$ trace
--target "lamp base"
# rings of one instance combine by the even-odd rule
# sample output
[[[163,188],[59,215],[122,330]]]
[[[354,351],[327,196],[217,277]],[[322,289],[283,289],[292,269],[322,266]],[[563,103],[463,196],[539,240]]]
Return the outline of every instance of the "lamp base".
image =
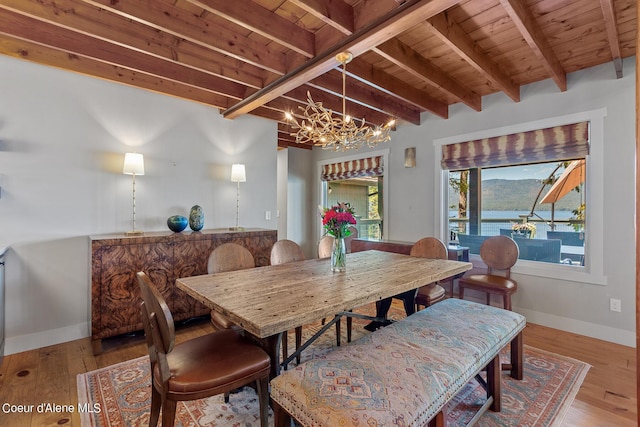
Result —
[[[132,230],[125,232],[126,237],[127,236],[140,236],[144,235],[144,232],[139,230]]]

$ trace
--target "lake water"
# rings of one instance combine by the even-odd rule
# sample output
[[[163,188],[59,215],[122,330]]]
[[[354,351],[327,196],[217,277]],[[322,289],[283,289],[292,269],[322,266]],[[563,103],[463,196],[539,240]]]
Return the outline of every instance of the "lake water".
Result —
[[[529,214],[529,211],[482,211],[482,218],[487,219],[511,219],[511,221],[500,222],[482,223],[481,235],[498,235],[500,228],[511,228],[512,222],[521,222],[518,216]],[[551,228],[549,224],[541,221],[536,215],[529,220],[535,222],[536,226],[536,238],[546,238],[546,234]],[[554,214],[554,220],[569,220],[573,215],[572,211],[556,211]],[[561,224],[556,224],[555,231],[575,231],[572,227],[565,223]],[[536,214],[548,221],[551,220],[551,211],[535,211]],[[449,218],[457,218],[457,211],[449,211]],[[450,230],[455,231],[457,223],[454,222],[450,223]]]

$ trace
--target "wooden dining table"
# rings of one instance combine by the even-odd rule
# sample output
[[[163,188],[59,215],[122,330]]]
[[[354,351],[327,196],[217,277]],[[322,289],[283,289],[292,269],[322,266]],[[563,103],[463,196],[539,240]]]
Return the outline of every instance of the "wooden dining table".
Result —
[[[339,273],[331,272],[329,259],[313,259],[297,262],[212,274],[180,278],[176,280],[177,287],[208,307],[220,313],[239,326],[256,339],[269,354],[272,361],[272,376],[278,375],[280,368],[279,349],[283,332],[326,318],[338,320],[340,316],[350,315],[349,311],[367,304],[459,274],[471,269],[472,263],[456,261],[428,259],[381,251],[372,250],[347,254],[347,271]]]

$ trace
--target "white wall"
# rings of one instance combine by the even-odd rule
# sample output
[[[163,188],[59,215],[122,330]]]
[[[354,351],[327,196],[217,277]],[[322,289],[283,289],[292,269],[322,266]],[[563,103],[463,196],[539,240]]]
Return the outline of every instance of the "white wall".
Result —
[[[277,131],[275,122],[248,116],[231,121],[223,118],[217,110],[203,105],[5,57],[0,55],[0,188],[0,244],[10,244],[6,265],[6,352],[11,353],[87,336],[89,332],[90,307],[89,235],[127,231],[131,228],[132,206],[132,177],[121,174],[124,152],[136,151],[145,155],[145,175],[136,179],[137,228],[148,231],[167,230],[166,219],[173,214],[187,215],[192,205],[201,204],[205,215],[205,229],[235,226],[236,184],[229,181],[231,164],[237,162],[246,163],[247,182],[240,184],[240,226],[277,229],[276,209]],[[271,221],[264,220],[267,209],[272,212]]]
[[[634,186],[635,166],[635,57],[624,60],[624,77],[616,80],[613,65],[609,64],[570,74],[568,78],[568,91],[560,92],[551,80],[521,87],[521,102],[515,103],[502,94],[483,97],[483,111],[476,112],[463,105],[452,105],[447,121],[425,113],[420,126],[402,125],[393,133],[391,142],[380,145],[377,149],[390,148],[389,161],[384,174],[390,178],[385,194],[389,203],[387,240],[415,241],[420,236],[437,235],[436,222],[441,206],[435,198],[437,188],[435,167],[440,157],[440,150],[433,145],[435,140],[578,113],[606,108],[607,113],[604,123],[604,165],[603,182],[595,183],[603,192],[604,207],[602,221],[604,225],[603,266],[606,286],[520,274],[516,276],[520,287],[513,298],[515,310],[525,314],[530,322],[541,324],[635,347],[635,254],[634,231],[635,190]],[[404,150],[408,147],[416,147],[416,168],[404,168]],[[315,148],[313,152],[315,162],[341,155]],[[609,298],[622,299],[622,313],[609,312]],[[318,188],[318,178],[314,177],[314,188]],[[311,230],[320,230],[317,222]],[[317,239],[313,232],[309,239]]]

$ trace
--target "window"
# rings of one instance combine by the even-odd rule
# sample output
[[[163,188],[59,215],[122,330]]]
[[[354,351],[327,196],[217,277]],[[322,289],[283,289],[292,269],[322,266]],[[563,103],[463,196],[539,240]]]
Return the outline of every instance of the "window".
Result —
[[[358,233],[358,237],[381,240],[385,233],[385,226],[384,222],[386,206],[384,196],[384,167],[388,154],[388,149],[383,151],[369,152],[362,156],[341,157],[339,162],[332,160],[319,163],[321,179],[321,204],[326,207],[342,202],[348,202],[355,211]]]
[[[555,230],[539,229],[536,220],[538,238],[544,237],[553,231],[575,231],[584,238],[584,261],[574,262],[575,254],[565,253],[572,262],[567,264],[520,259],[513,269],[514,273],[595,284],[606,284],[606,278],[603,274],[603,230],[604,134],[604,120],[606,108],[509,126],[435,140],[436,152],[443,152],[443,158],[436,159],[436,183],[435,194],[441,208],[436,217],[437,233],[443,238],[458,238],[457,221],[453,221],[450,229],[450,206],[454,205],[453,209],[457,214],[456,195],[450,196],[449,181],[460,177],[461,171],[466,171],[478,183],[491,178],[491,174],[499,174],[537,165],[542,168],[544,164],[550,167],[561,163],[584,159],[584,183],[581,188],[582,192],[567,196],[584,198],[585,208],[577,213],[569,213],[564,208],[555,215],[575,217],[572,221],[556,216],[563,225],[558,225]],[[521,161],[508,164],[495,163],[496,159],[513,159],[513,153],[505,151],[499,140],[520,133],[548,131],[551,127],[560,127],[585,121],[589,125],[588,154],[551,156],[563,150],[526,150],[520,156]],[[457,146],[458,150],[453,157],[462,162],[454,168],[448,168],[444,161],[447,151]],[[467,228],[471,223],[478,227],[476,234],[482,235],[482,205],[479,204],[480,222],[472,222],[471,213],[467,211]],[[473,150],[461,154],[459,143],[472,142],[476,144]],[[481,186],[479,191],[465,193],[469,199],[478,196],[481,204],[483,199]],[[464,164],[471,158],[488,160],[487,164]],[[512,141],[506,145],[530,148],[521,140],[517,144]],[[550,223],[550,213],[539,214]],[[550,187],[546,186],[540,198],[544,197]],[[488,149],[502,146],[502,151]],[[536,142],[534,149],[543,146]],[[557,170],[557,175],[568,165]],[[521,214],[531,214],[525,210]],[[536,219],[535,215],[526,219]],[[499,234],[499,229],[491,233]],[[470,200],[471,205],[477,201]],[[512,220],[507,223],[512,226]]]
[[[585,158],[572,161],[550,162],[512,166],[463,170],[449,173],[449,227],[451,239],[470,248],[470,253],[478,254],[483,239],[476,236],[506,235],[515,239],[520,249],[519,259],[552,263],[560,263],[571,266],[585,266],[584,246],[586,234],[584,216],[586,210],[585,189],[586,173]]]

